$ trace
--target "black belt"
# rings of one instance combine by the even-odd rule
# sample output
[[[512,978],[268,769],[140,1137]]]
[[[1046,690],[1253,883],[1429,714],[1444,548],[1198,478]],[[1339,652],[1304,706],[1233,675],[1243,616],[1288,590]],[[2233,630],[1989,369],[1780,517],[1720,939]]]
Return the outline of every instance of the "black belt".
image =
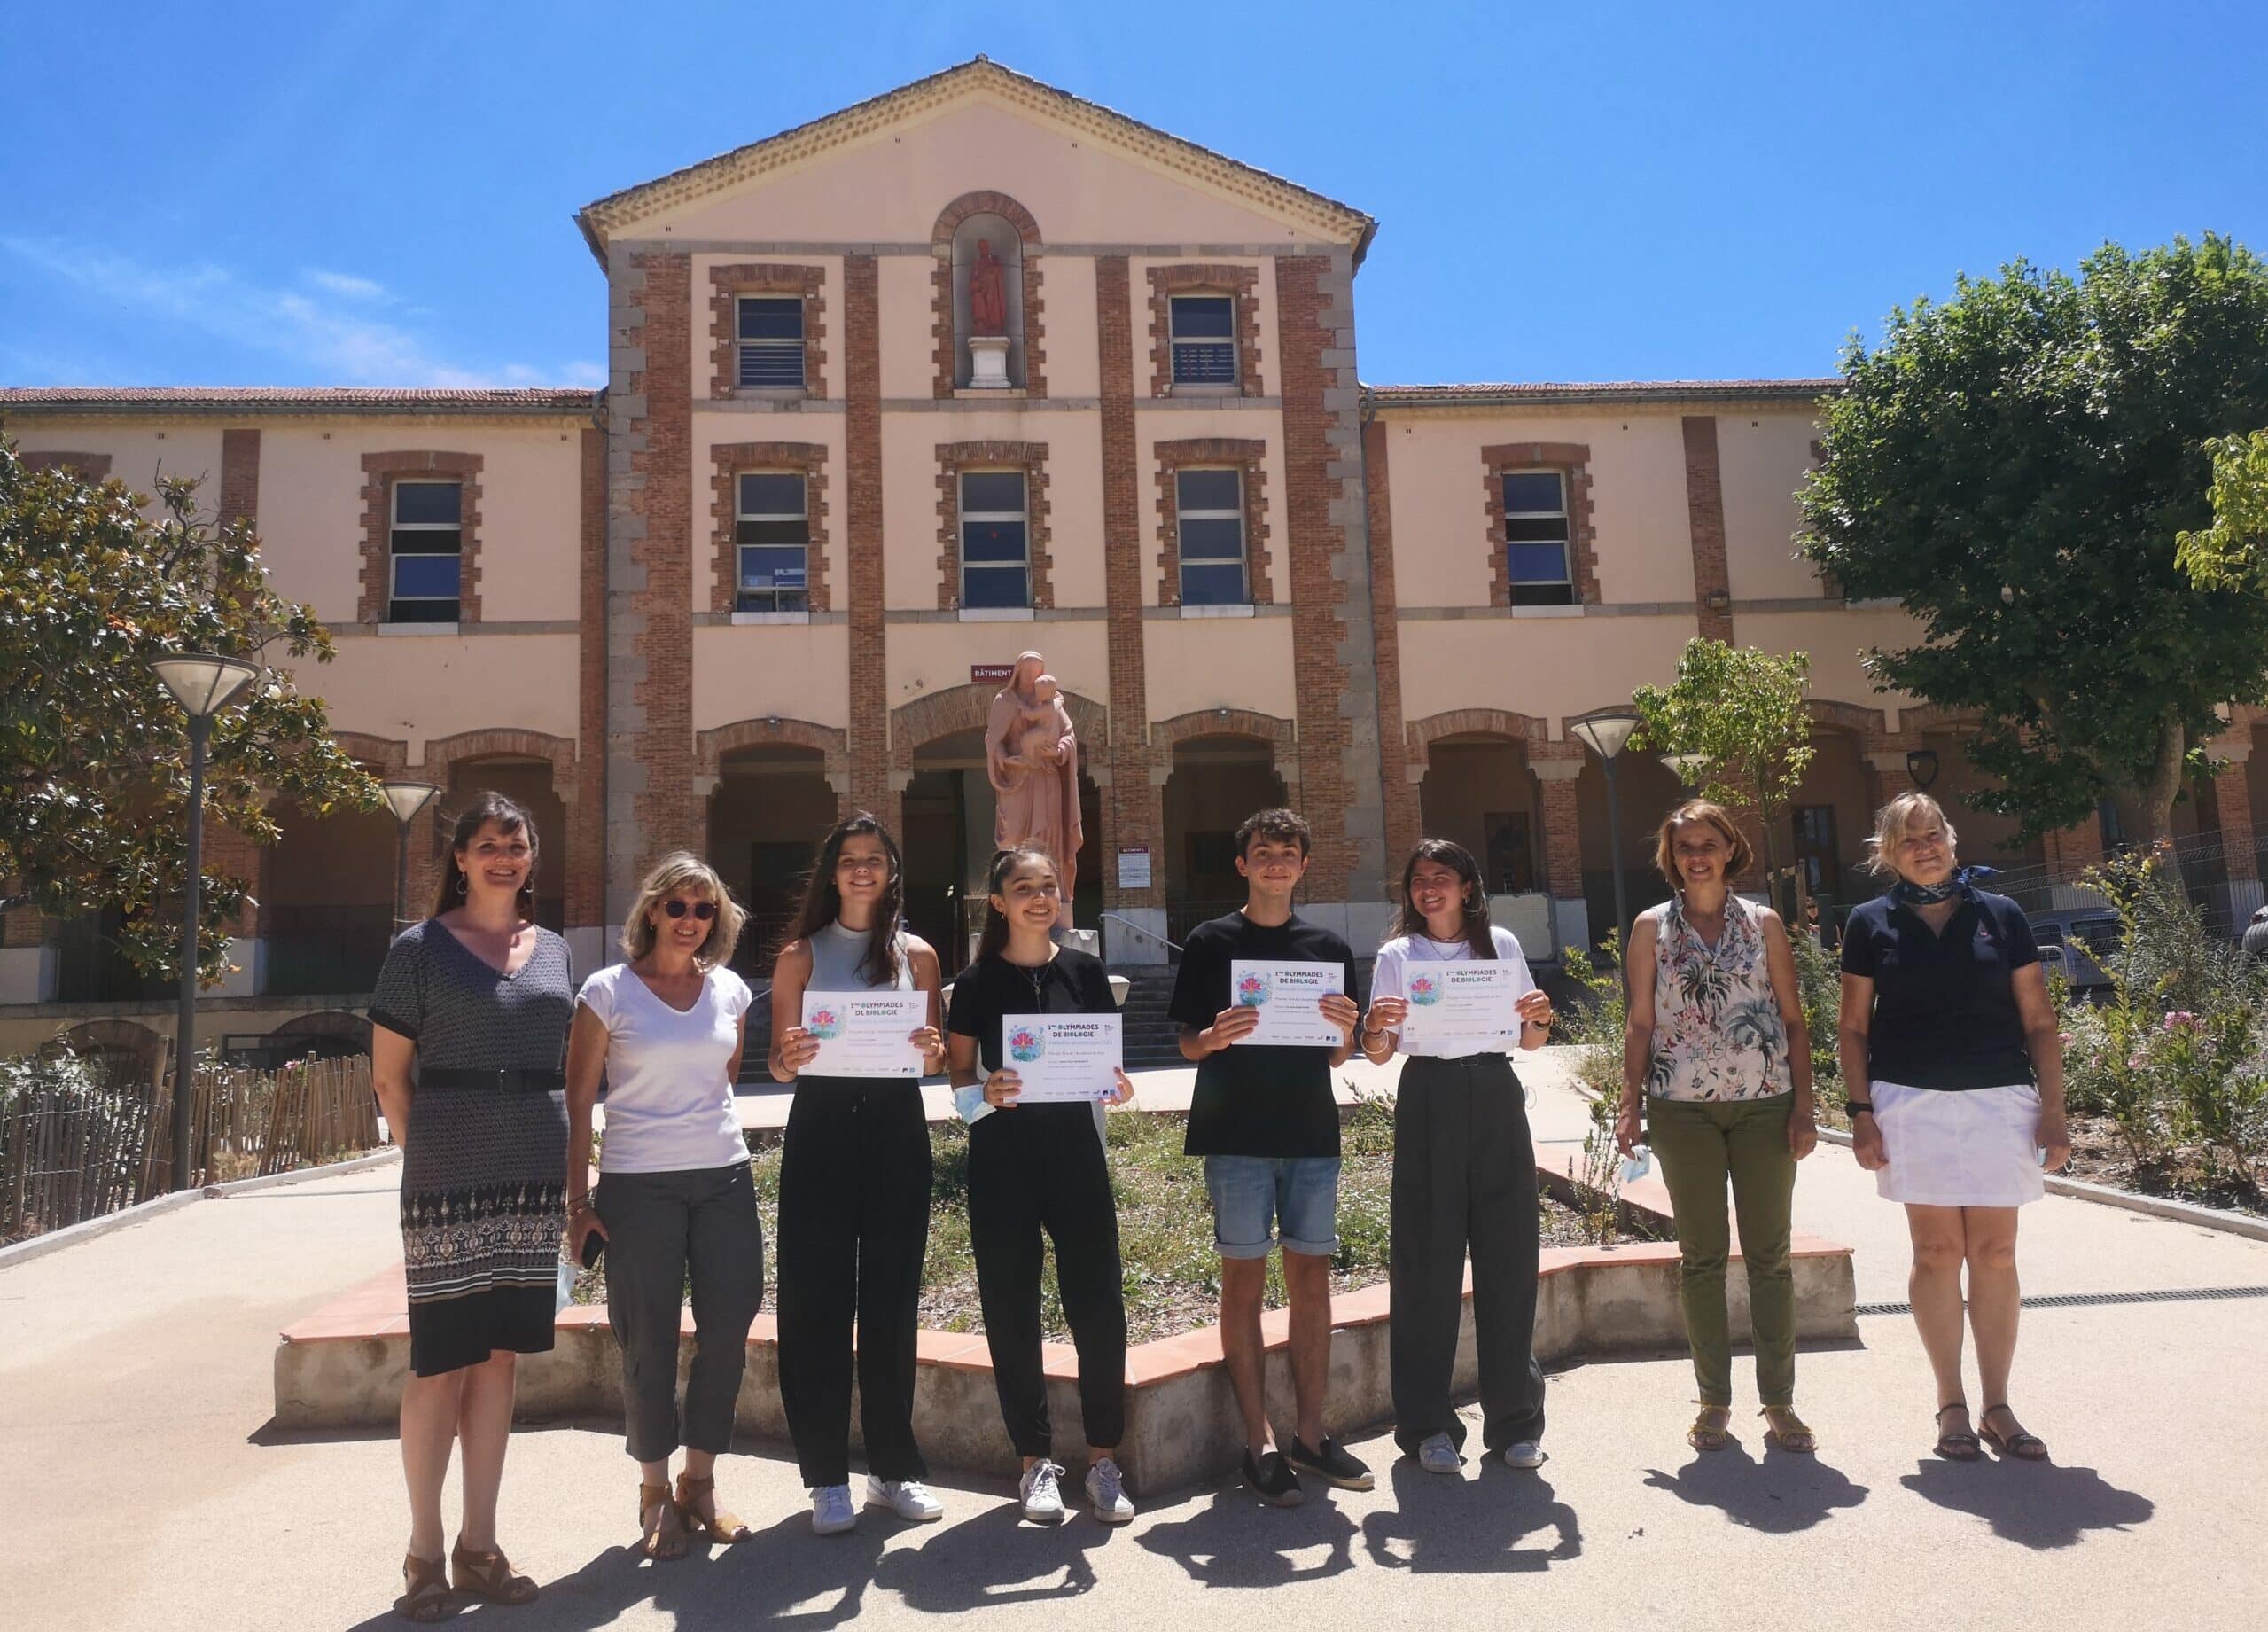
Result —
[[[553,1070],[510,1069],[484,1070],[453,1068],[432,1068],[420,1070],[417,1086],[477,1090],[544,1092],[563,1090],[565,1085],[564,1072]]]

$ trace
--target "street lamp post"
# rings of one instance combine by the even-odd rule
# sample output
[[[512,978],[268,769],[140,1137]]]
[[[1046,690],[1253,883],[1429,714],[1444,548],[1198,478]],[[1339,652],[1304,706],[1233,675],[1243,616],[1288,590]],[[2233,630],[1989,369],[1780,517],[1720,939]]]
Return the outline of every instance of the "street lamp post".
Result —
[[[191,1169],[191,1136],[195,1064],[194,1006],[198,982],[205,754],[212,718],[238,697],[257,675],[253,665],[240,659],[198,652],[157,658],[150,664],[187,716],[191,750],[183,929],[177,1020],[177,1042],[172,1112],[172,1188],[177,1191],[188,1189]]]
[[[1571,731],[1602,759],[1606,781],[1609,840],[1617,935],[1627,926],[1627,914],[1617,780],[1617,757],[1641,722],[1637,714],[1625,710],[1609,710],[1573,722]]]
[[[1660,755],[1661,761],[1677,776],[1683,796],[1688,799],[1697,797],[1699,790],[1698,774],[1708,763],[1707,755],[1699,753],[1687,752],[1664,754]]]
[[[416,781],[390,779],[381,784],[381,790],[398,823],[397,863],[397,884],[391,939],[403,929],[407,911],[408,837],[412,821],[441,791],[436,785]]]

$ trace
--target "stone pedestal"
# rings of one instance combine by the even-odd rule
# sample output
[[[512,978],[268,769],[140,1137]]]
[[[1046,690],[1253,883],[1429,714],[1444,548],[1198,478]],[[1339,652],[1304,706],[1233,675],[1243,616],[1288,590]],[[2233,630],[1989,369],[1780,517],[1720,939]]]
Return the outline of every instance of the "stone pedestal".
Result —
[[[971,360],[970,389],[1006,389],[1011,387],[1007,365],[1011,340],[1006,336],[974,336],[967,340]]]

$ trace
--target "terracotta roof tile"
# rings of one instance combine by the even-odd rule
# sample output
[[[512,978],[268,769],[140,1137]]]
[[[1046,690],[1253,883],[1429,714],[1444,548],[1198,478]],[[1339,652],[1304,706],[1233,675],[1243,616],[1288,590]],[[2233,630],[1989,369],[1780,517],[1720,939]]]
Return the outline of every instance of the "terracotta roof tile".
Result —
[[[1586,382],[1522,382],[1368,386],[1363,388],[1369,402],[1379,407],[1453,406],[1495,403],[1734,399],[1812,399],[1841,390],[1843,381],[1838,377],[1814,378],[1696,380],[1635,380]]]
[[[592,389],[556,387],[503,388],[292,387],[0,387],[0,413],[11,409],[75,410],[99,413],[308,411],[336,410],[376,412],[519,416],[591,413],[600,405],[604,393]]]

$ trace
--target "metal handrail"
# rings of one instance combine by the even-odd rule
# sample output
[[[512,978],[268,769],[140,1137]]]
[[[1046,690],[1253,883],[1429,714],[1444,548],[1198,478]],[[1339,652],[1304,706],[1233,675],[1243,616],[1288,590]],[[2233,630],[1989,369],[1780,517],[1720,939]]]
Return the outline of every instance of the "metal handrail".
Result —
[[[1099,919],[1118,923],[1133,933],[1158,943],[1176,952],[1185,951],[1185,948],[1169,938],[1133,921],[1116,912],[1103,911],[1098,915]]]

